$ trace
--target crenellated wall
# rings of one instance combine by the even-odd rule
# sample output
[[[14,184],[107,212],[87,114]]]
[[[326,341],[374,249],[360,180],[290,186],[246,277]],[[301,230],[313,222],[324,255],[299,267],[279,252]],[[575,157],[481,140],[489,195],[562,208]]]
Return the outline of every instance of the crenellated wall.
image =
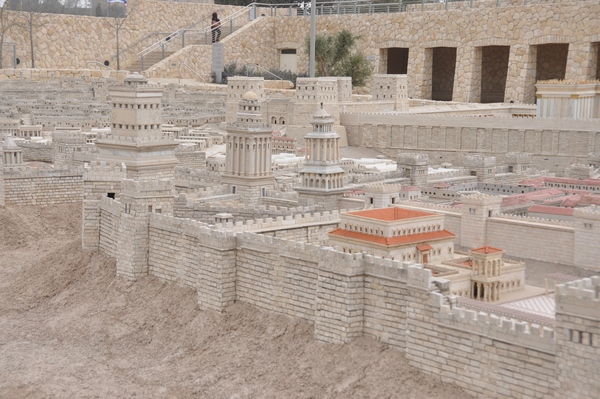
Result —
[[[140,228],[143,220],[147,231],[147,265],[137,264],[140,275],[120,270],[121,261],[117,263],[117,273],[134,280],[147,273],[161,279],[197,289],[199,306],[219,311],[236,301],[243,301],[264,309],[306,319],[314,323],[315,338],[330,342],[345,343],[363,335],[371,336],[405,352],[411,364],[427,373],[440,375],[444,381],[458,385],[474,396],[493,397],[581,398],[598,388],[592,372],[599,366],[600,324],[598,277],[570,284],[570,288],[558,287],[556,328],[552,328],[552,319],[536,322],[535,317],[520,318],[506,309],[496,314],[491,304],[488,312],[476,312],[460,304],[457,297],[444,295],[449,281],[432,278],[431,271],[418,266],[367,255],[342,253],[332,249],[253,233],[215,230],[200,222],[145,211],[145,204],[125,216],[118,201],[103,197],[101,201],[101,219],[100,250],[109,255],[120,254],[131,245],[127,240],[115,239],[121,232]],[[560,395],[554,393],[554,381],[559,381]],[[334,215],[313,215],[305,219],[329,217]],[[290,218],[269,223],[291,223]],[[589,347],[581,357],[581,345]],[[136,188],[128,183],[128,190]],[[110,226],[118,226],[118,233]],[[569,366],[575,360],[577,367]]]

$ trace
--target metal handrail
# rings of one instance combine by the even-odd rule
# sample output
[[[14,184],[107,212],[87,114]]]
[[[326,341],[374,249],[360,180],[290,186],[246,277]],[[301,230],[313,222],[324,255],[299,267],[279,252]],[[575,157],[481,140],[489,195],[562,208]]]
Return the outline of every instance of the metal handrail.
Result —
[[[283,81],[284,79],[268,70],[255,63],[249,63],[245,65],[248,67],[255,67],[273,76],[278,79]]]
[[[206,81],[201,75],[191,68],[188,64],[184,62],[180,62],[180,65],[183,65],[185,67],[194,74],[201,79],[202,79],[203,82],[206,83]]]
[[[168,33],[166,32],[153,32],[146,35],[140,39],[125,48],[121,50],[116,54],[112,56],[112,58],[116,58],[116,57],[121,55],[128,51],[135,46],[152,36],[159,36],[168,35]]]
[[[99,61],[91,60],[93,61],[88,61],[86,62],[86,66],[91,63],[96,63],[102,66],[103,67],[107,68],[112,71],[114,71],[116,70],[112,68]]]
[[[181,28],[171,33],[171,34],[155,43],[139,52],[137,55],[141,57],[146,55],[151,52],[157,50],[163,46],[174,41],[178,37],[185,33],[185,31],[190,30],[202,21],[199,21],[193,25],[189,28]],[[254,7],[253,3],[239,10],[234,13],[229,15],[222,20],[221,21],[221,25],[228,22],[232,25],[233,20],[243,14],[247,12]],[[202,29],[201,30],[205,35],[218,28],[212,28],[209,24],[209,26]]]

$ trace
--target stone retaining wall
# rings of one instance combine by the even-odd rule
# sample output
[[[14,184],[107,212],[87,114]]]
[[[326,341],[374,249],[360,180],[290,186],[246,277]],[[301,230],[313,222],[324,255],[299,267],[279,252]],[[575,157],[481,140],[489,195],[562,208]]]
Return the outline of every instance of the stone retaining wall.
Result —
[[[33,172],[29,171],[17,172],[12,172],[4,171],[4,193],[6,205],[44,205],[75,203],[82,201],[83,182],[82,179],[82,171],[45,171]]]
[[[465,156],[473,154],[483,154],[496,157],[498,165],[506,164],[506,152],[524,152],[532,154],[532,162],[539,169],[562,173],[566,167],[576,162],[579,158],[588,156],[590,152],[600,153],[600,134],[596,131],[595,122],[583,120],[552,119],[546,120],[529,118],[525,119],[433,116],[375,114],[341,114],[341,124],[345,126],[349,145],[354,146],[362,146],[376,149],[391,157],[395,157],[399,150],[429,154],[430,159],[434,159],[436,163],[447,162],[460,165],[465,164]]]

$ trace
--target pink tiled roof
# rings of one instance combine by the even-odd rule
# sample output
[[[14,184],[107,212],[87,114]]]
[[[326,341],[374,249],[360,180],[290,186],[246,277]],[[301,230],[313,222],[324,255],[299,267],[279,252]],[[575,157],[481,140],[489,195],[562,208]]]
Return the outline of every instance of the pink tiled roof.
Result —
[[[348,214],[367,218],[385,221],[389,221],[409,219],[436,215],[433,213],[420,211],[407,209],[396,207],[389,207],[387,208],[382,208],[367,210],[360,211],[350,212]]]
[[[529,213],[543,213],[557,215],[561,215],[572,216],[574,212],[574,208],[569,208],[549,206],[543,205],[532,205],[528,210]]]
[[[480,253],[487,254],[499,252],[502,252],[502,249],[494,248],[496,247],[487,246],[483,246],[483,247],[472,249],[471,252],[475,252]]]

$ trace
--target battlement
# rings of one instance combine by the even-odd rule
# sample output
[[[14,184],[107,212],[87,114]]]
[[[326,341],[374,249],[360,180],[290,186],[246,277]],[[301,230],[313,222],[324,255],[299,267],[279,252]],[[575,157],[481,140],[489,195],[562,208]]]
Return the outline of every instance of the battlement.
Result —
[[[63,130],[55,130],[52,134],[52,141],[56,143],[63,143],[82,144],[86,144],[87,137],[82,132],[80,128],[75,129]]]
[[[537,218],[535,217],[514,215],[512,214],[506,214],[500,213],[496,215],[495,214],[494,219],[514,220],[517,221],[533,223],[560,226],[569,227],[573,227],[575,226],[574,222],[570,221],[554,219]]]
[[[587,207],[577,208],[574,209],[574,215],[575,219],[583,219],[600,221],[600,206],[592,205]]]
[[[478,168],[487,167],[496,167],[496,158],[487,156],[477,155],[467,155],[465,158],[465,165],[468,167],[480,167]]]
[[[408,153],[399,153],[398,156],[398,164],[406,165],[419,166],[424,166],[428,164],[429,159],[428,154]]]
[[[527,153],[508,152],[510,153],[506,153],[506,163],[509,164],[530,164],[532,161],[532,154],[528,153]]]
[[[175,194],[174,186],[172,181],[167,179],[161,180],[143,180],[141,181],[129,179],[123,179],[121,183],[121,192],[123,196],[127,196],[135,198],[141,198],[159,196],[174,196]]]
[[[565,313],[571,315],[594,319],[596,322],[600,321],[600,276],[594,276],[594,277],[573,281],[563,284],[557,285],[555,294],[556,308],[556,313],[561,314]]]
[[[461,203],[468,205],[477,205],[481,206],[492,205],[500,205],[502,202],[502,198],[498,196],[492,196],[487,194],[479,193],[474,193],[472,194],[465,195],[461,197]]]
[[[438,293],[430,293],[430,302],[440,305],[439,319],[440,323],[448,327],[465,331],[508,343],[534,349],[553,354],[555,350],[554,329],[531,322],[520,320],[516,317],[509,317],[492,313],[461,308],[456,305],[452,306],[444,304],[444,296]],[[452,301],[452,297],[448,298]]]
[[[47,178],[71,177],[72,176],[77,177],[81,177],[83,174],[83,170],[79,168],[68,169],[58,170],[52,170],[44,169],[40,170],[32,168],[22,169],[24,168],[18,168],[4,167],[4,176],[5,180],[14,179]]]
[[[270,218],[243,221],[232,223],[230,222],[225,224],[219,223],[215,225],[215,229],[220,230],[224,230],[237,232],[252,231],[279,228],[293,228],[297,226],[306,224],[327,222],[336,223],[340,222],[340,211],[335,210],[331,212],[328,211],[320,213],[299,214],[284,216],[278,216],[274,219]]]
[[[93,162],[85,163],[83,171],[83,181],[117,181],[126,178],[126,167],[124,163],[117,164],[113,163],[106,163],[106,161],[95,161]]]

